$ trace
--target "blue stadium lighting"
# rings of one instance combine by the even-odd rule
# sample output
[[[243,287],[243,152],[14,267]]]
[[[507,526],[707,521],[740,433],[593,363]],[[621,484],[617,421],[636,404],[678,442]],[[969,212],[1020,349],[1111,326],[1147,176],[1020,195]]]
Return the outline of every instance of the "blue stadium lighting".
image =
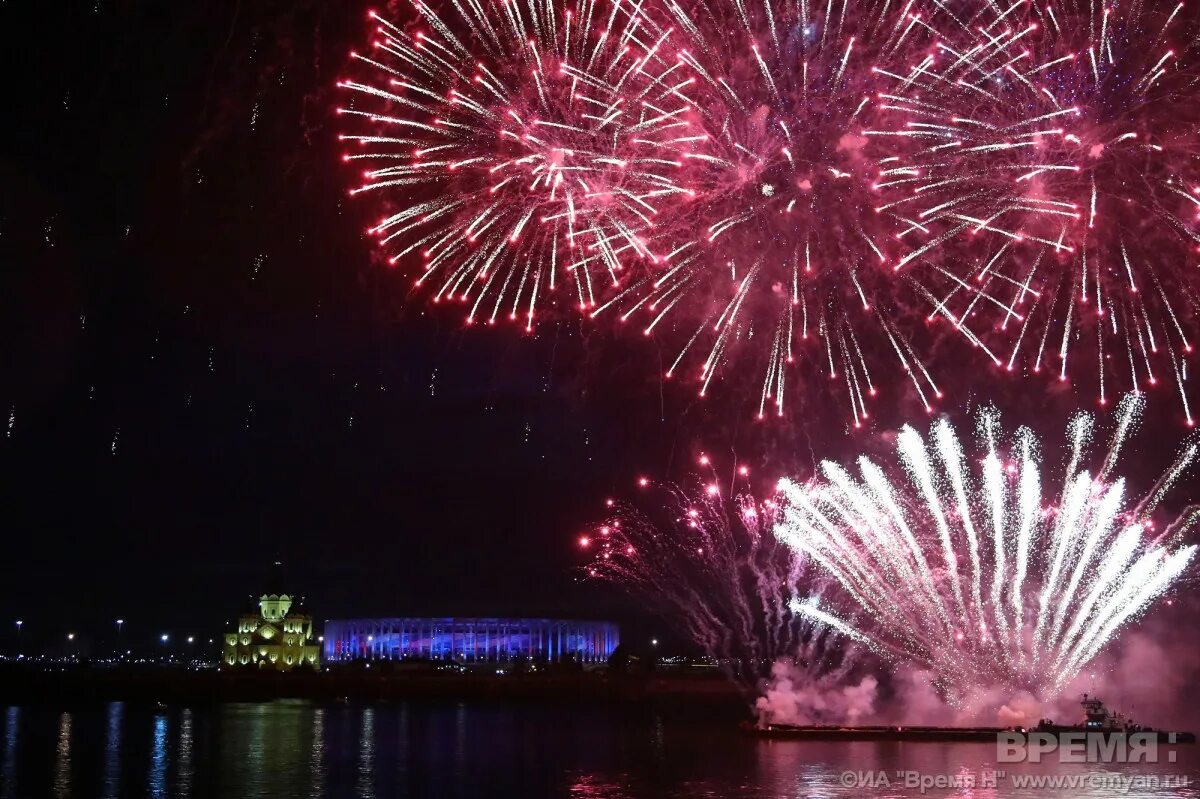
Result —
[[[328,620],[324,626],[324,661],[427,659],[467,662],[509,662],[526,658],[554,662],[571,659],[584,663],[605,663],[619,643],[619,626],[609,622],[550,619],[409,617],[368,619]]]

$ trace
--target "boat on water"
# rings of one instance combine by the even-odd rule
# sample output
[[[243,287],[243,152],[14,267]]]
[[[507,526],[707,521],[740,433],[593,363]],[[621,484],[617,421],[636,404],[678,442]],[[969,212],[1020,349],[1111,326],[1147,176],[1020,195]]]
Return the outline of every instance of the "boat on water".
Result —
[[[1141,734],[1152,735],[1159,743],[1186,744],[1196,743],[1193,732],[1169,732],[1139,725],[1120,713],[1110,712],[1099,698],[1084,694],[1082,699],[1083,719],[1077,724],[1058,724],[1045,718],[1034,727],[951,727],[912,725],[871,725],[855,726],[837,725],[743,724],[745,733],[761,738],[830,741],[902,741],[925,742],[995,742],[1002,733],[1046,733],[1058,736],[1070,733],[1092,733],[1104,736]]]
[[[1165,731],[1138,724],[1128,717],[1118,712],[1109,711],[1099,697],[1091,696],[1084,693],[1081,702],[1085,717],[1080,724],[1057,725],[1053,720],[1043,719],[1031,731],[1057,734],[1079,732],[1109,734],[1153,734],[1160,743],[1195,743],[1195,733]]]
[[[995,741],[999,734],[1008,732],[1011,728],[993,727],[885,726],[881,725],[848,726],[828,725],[801,725],[779,724],[755,725],[747,723],[742,728],[750,735],[761,738],[830,741],[916,741],[939,742],[982,742]]]

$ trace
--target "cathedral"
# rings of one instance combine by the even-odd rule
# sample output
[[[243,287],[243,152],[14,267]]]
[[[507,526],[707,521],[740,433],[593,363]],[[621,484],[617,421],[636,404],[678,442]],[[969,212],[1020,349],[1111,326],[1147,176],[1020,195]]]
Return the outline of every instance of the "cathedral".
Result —
[[[235,668],[248,666],[285,671],[301,665],[316,667],[319,663],[319,644],[314,638],[312,616],[305,614],[292,612],[293,598],[286,594],[263,594],[258,602],[258,612],[242,615],[238,620],[236,633],[226,633],[222,661],[223,668]]]

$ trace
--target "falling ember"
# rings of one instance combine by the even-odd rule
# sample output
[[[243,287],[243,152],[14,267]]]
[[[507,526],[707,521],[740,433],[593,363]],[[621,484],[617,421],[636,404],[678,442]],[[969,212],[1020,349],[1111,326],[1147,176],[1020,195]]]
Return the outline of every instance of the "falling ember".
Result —
[[[1026,427],[1004,445],[998,415],[991,410],[979,414],[978,447],[968,451],[949,422],[937,420],[926,438],[906,425],[898,436],[899,460],[883,466],[863,456],[856,474],[831,461],[822,462],[821,477],[803,485],[785,479],[779,487],[785,504],[775,529],[780,540],[821,567],[841,588],[840,597],[827,607],[815,598],[793,602],[792,609],[888,656],[913,661],[933,671],[942,690],[954,701],[966,701],[978,690],[997,685],[1051,699],[1176,581],[1195,554],[1196,545],[1177,545],[1197,516],[1191,509],[1156,536],[1146,525],[1168,490],[1195,458],[1198,447],[1189,444],[1148,495],[1130,502],[1124,478],[1113,476],[1120,451],[1135,425],[1142,401],[1130,395],[1121,403],[1108,449],[1097,457],[1089,457],[1092,418],[1082,413],[1071,420],[1065,472],[1053,482],[1043,474],[1037,441]],[[1014,473],[1001,467],[1006,461],[1020,464]]]

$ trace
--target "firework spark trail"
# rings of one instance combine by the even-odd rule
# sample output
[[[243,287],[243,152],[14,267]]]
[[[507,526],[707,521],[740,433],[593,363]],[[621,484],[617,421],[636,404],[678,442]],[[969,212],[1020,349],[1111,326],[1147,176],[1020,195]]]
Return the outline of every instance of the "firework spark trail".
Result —
[[[923,363],[889,320],[919,306],[917,269],[896,274],[894,268],[912,249],[897,234],[917,223],[881,206],[877,184],[911,178],[910,171],[866,153],[865,120],[876,79],[868,66],[896,49],[907,53],[909,32],[898,4],[870,0],[851,9],[846,3],[822,6],[794,0],[709,4],[662,0],[663,14],[650,13],[655,31],[671,30],[683,76],[688,76],[686,117],[700,134],[693,152],[684,154],[687,183],[695,193],[694,222],[673,225],[667,237],[678,241],[669,255],[647,265],[658,276],[595,314],[620,313],[635,305],[661,338],[677,350],[665,377],[694,378],[702,397],[715,379],[758,383],[759,414],[785,415],[788,383],[802,386],[801,398],[816,390],[845,396],[848,420],[860,427],[869,417],[868,401],[878,393],[871,366],[882,355],[882,368],[900,368],[911,377],[922,396],[941,396]]]
[[[354,58],[354,78],[345,80],[348,161],[369,166],[357,191],[378,198],[385,213],[371,231],[393,263],[415,270],[435,299],[465,302],[470,320],[520,319],[529,330],[541,312],[576,306],[594,323],[627,322],[675,351],[667,371],[707,393],[714,381],[755,382],[759,417],[814,394],[845,396],[846,417],[857,427],[867,422],[882,370],[901,368],[926,406],[941,393],[912,338],[919,322],[945,323],[998,366],[1060,375],[1094,362],[1101,405],[1117,385],[1155,386],[1168,364],[1188,423],[1193,421],[1186,381],[1200,294],[1190,259],[1200,244],[1199,50],[1196,19],[1171,2],[1044,0],[955,8],[924,0],[837,5],[775,0],[752,4],[611,0],[574,9],[549,0],[520,4],[488,0],[451,6],[444,18],[417,1],[414,22],[402,27],[377,19],[374,53]]]
[[[455,4],[442,15],[417,0],[411,23],[401,26],[372,15],[374,52],[352,58],[352,78],[343,79],[346,161],[367,167],[355,192],[376,199],[385,212],[370,231],[392,263],[411,271],[436,300],[466,303],[468,320],[519,319],[530,330],[543,310],[576,306],[597,323],[630,321],[677,351],[665,376],[694,376],[702,396],[714,380],[758,380],[761,418],[769,406],[781,417],[796,384],[844,394],[850,421],[861,427],[877,390],[873,369],[901,367],[925,402],[942,394],[897,319],[922,305],[921,264],[896,273],[895,266],[917,257],[900,233],[930,228],[879,201],[879,185],[918,179],[911,169],[867,153],[866,121],[877,77],[867,66],[886,56],[899,57],[922,43],[897,4],[876,0],[854,7],[774,0],[759,4],[682,4],[677,0],[610,0],[573,9],[550,0],[519,4],[496,0]]]
[[[612,581],[650,603],[706,652],[750,696],[756,696],[774,664],[781,659],[801,663],[817,683],[835,685],[856,660],[855,653],[838,646],[827,649],[829,631],[789,612],[788,602],[799,593],[804,576],[800,560],[772,534],[778,508],[772,499],[760,502],[746,494],[726,498],[715,482],[708,482],[693,490],[642,481],[643,490],[650,490],[656,503],[652,510],[641,511],[637,505],[612,503],[609,517],[580,538],[578,545],[593,557],[585,572],[588,578]]]
[[[453,4],[444,17],[420,0],[414,2],[415,23],[402,27],[370,14],[375,29],[372,53],[352,55],[353,77],[339,83],[350,101],[338,110],[350,132],[342,134],[347,162],[365,167],[361,184],[350,193],[375,195],[385,213],[370,230],[395,264],[417,269],[416,285],[430,285],[435,301],[455,299],[468,305],[468,323],[482,317],[490,324],[503,314],[531,328],[540,309],[554,303],[590,308],[620,286],[632,262],[654,260],[655,218],[664,205],[677,205],[690,191],[678,181],[681,153],[693,139],[675,83],[675,67],[657,54],[665,34],[651,34],[633,2],[583,3],[576,12],[551,0],[516,3],[494,0]],[[563,278],[570,283],[565,296],[554,290]]]
[[[1154,537],[1151,513],[1162,496],[1195,460],[1196,446],[1185,446],[1175,463],[1143,501],[1129,501],[1124,480],[1110,477],[1121,449],[1136,426],[1144,399],[1128,394],[1119,407],[1116,427],[1096,477],[1088,470],[1091,418],[1079,415],[1068,426],[1069,450],[1056,499],[1047,503],[1050,485],[1041,470],[1036,440],[1023,427],[1005,449],[998,415],[991,410],[980,413],[978,447],[968,451],[947,420],[936,421],[927,439],[908,426],[900,432],[898,464],[886,468],[862,457],[858,479],[831,461],[822,463],[821,476],[804,485],[782,480],[776,537],[826,571],[844,591],[846,600],[820,606],[815,600],[796,600],[793,610],[890,656],[913,661],[934,671],[947,696],[959,702],[996,685],[1049,698],[1058,692],[1180,576],[1195,554],[1196,545],[1176,545],[1197,518],[1193,507],[1167,526],[1171,540]],[[983,545],[978,532],[991,526],[995,539],[991,547]],[[868,624],[857,624],[846,609],[865,614]],[[942,561],[945,568],[931,571],[929,564]]]
[[[1177,0],[1117,0],[1108,4],[1081,0],[1032,0],[1018,3],[986,4],[950,12],[943,3],[918,4],[913,15],[931,36],[928,57],[899,67],[893,60],[876,69],[881,80],[870,137],[884,147],[895,146],[895,163],[915,176],[910,182],[881,183],[886,206],[906,209],[928,229],[927,239],[900,266],[931,262],[944,269],[940,289],[934,272],[921,273],[937,316],[946,316],[973,345],[983,343],[993,363],[1041,371],[1046,340],[1057,342],[1059,380],[1078,368],[1096,382],[1099,402],[1105,404],[1113,387],[1153,386],[1167,364],[1175,378],[1186,424],[1195,424],[1186,389],[1186,356],[1192,352],[1200,301],[1196,264],[1200,232],[1200,24],[1195,14],[1181,14]],[[908,148],[906,137],[920,133],[932,143],[921,152]],[[1121,358],[1109,367],[1110,352]]]

